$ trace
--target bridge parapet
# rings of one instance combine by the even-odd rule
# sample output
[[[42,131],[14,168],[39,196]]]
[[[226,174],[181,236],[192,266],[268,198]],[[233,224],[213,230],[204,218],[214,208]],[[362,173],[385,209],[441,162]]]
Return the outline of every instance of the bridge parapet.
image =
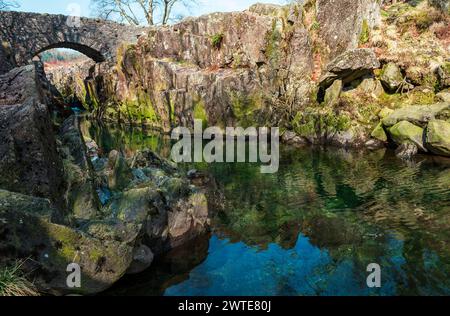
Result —
[[[99,62],[116,58],[117,50],[121,43],[135,43],[139,36],[146,32],[147,28],[126,25],[99,19],[83,18],[75,19],[70,16],[7,11],[0,11],[0,73],[8,71],[13,67],[30,64],[34,56],[46,50],[54,48],[68,48],[76,50]]]

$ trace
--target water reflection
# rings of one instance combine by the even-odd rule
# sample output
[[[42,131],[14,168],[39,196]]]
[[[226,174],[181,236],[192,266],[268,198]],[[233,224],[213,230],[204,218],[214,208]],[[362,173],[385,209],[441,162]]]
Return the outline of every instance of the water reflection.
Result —
[[[169,254],[144,275],[121,282],[111,293],[121,294],[176,295],[413,295],[450,294],[450,256],[448,244],[450,240],[450,161],[445,159],[420,157],[415,161],[407,164],[395,158],[391,152],[383,150],[367,153],[348,152],[336,149],[318,150],[310,149],[298,150],[283,148],[279,173],[261,175],[259,166],[254,164],[195,164],[195,168],[213,173],[223,189],[227,207],[214,218],[212,236]],[[105,151],[120,149],[126,154],[147,146],[167,157],[170,151],[170,140],[141,130],[128,130],[115,127],[100,128],[92,124],[85,127],[85,135],[94,138]],[[374,262],[382,266],[382,289],[370,289],[366,287],[367,265]]]

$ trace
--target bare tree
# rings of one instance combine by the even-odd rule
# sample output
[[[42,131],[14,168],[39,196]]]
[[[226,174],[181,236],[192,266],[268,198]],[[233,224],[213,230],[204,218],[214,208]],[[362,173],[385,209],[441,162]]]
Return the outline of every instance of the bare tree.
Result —
[[[19,6],[19,4],[15,1],[0,0],[0,10],[7,10],[20,7]]]
[[[188,8],[194,4],[196,0],[91,0],[96,15],[102,18],[116,20],[120,22],[125,22],[134,25],[138,25],[144,23],[150,25],[157,24],[156,19],[160,19],[160,24],[166,25],[171,21],[173,8],[177,4]]]

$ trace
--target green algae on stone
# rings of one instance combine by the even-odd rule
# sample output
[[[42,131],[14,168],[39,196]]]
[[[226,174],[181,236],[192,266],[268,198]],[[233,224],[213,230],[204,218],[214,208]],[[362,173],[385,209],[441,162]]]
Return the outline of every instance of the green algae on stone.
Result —
[[[426,147],[434,154],[446,156],[450,157],[450,122],[441,120],[434,120],[429,122],[426,131]]]
[[[308,137],[314,137],[318,135],[334,133],[346,131],[351,127],[351,121],[349,117],[343,114],[338,114],[329,109],[320,110],[315,108],[310,108],[298,113],[297,114],[292,122],[294,130],[299,136]]]
[[[423,126],[428,122],[436,118],[442,118],[444,119],[450,117],[450,104],[446,103],[437,103],[430,105],[423,105],[407,106],[399,109],[395,111],[391,114],[382,120],[384,126],[390,127],[396,124],[401,121],[408,121],[417,125]]]
[[[251,94],[247,94],[240,92],[231,92],[230,95],[231,101],[231,105],[234,115],[239,125],[245,128],[252,126],[259,125],[257,118],[257,114],[263,107],[264,102],[263,95],[259,93]]]
[[[415,145],[423,151],[426,151],[423,141],[424,129],[413,124],[407,121],[401,121],[389,129],[389,133],[392,139],[397,145],[401,145],[407,143],[411,143]]]
[[[381,74],[380,79],[382,83],[386,88],[389,92],[397,92],[397,91],[402,85],[404,81],[404,79],[400,69],[395,63],[390,62],[383,67]]]
[[[383,127],[382,123],[379,123],[376,128],[375,128],[371,134],[372,137],[379,140],[383,142],[386,142],[388,139],[385,131]]]
[[[208,118],[207,113],[205,107],[204,101],[201,99],[194,103],[193,112],[193,118],[196,120],[201,120],[204,128],[207,127],[208,123]]]

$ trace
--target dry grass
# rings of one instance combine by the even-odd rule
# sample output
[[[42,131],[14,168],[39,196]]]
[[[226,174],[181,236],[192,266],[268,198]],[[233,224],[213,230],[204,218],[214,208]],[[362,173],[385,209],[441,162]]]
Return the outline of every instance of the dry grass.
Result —
[[[10,266],[0,267],[0,296],[39,296],[39,292],[38,292],[33,284],[27,280],[23,272],[22,271],[22,267],[25,261],[17,261],[14,265]]]

